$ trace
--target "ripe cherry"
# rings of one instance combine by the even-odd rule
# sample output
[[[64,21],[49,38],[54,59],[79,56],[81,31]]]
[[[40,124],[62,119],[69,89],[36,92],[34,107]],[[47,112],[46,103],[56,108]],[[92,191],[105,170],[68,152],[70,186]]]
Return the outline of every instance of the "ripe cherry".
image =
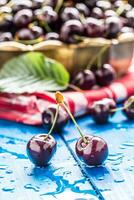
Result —
[[[88,165],[91,166],[97,166],[103,164],[103,162],[107,159],[108,155],[108,147],[106,141],[100,137],[88,135],[85,136],[87,142],[86,143],[84,142],[82,137],[78,139],[78,140],[75,146],[77,156]]]
[[[73,84],[78,87],[84,90],[86,90],[91,89],[95,84],[96,86],[96,79],[94,74],[91,70],[87,69],[85,69],[85,70],[78,73],[74,78],[72,82],[72,84]]]
[[[3,32],[5,33],[0,33],[0,42],[11,41],[13,41],[13,37],[11,33],[9,32]]]
[[[78,42],[75,37],[75,35],[82,35],[84,31],[83,26],[81,22],[77,20],[70,20],[66,22],[65,22],[62,27],[61,30],[60,37],[63,42],[68,43],[76,43]]]
[[[61,14],[61,18],[63,22],[65,22],[69,20],[74,19],[79,20],[80,16],[80,14],[78,10],[76,8],[72,7],[66,7]]]
[[[53,137],[52,138],[51,134],[55,126],[57,120],[59,109],[59,105],[58,103],[55,115],[53,121],[52,125],[48,133],[49,134],[43,134],[35,135],[35,136],[31,138],[27,144],[27,154],[30,160],[36,165],[41,167],[45,167],[49,162],[56,151],[56,147],[57,143]]]
[[[100,69],[96,70],[95,75],[96,73],[96,78],[97,82],[100,86],[104,86],[108,85],[115,79],[116,75],[116,73],[113,67],[109,64],[104,64]]]
[[[42,167],[46,166],[56,151],[56,146],[57,144],[54,138],[50,135],[48,137],[48,134],[40,134],[32,137],[29,141],[27,145],[27,154],[30,160],[36,165]]]
[[[113,99],[104,98],[104,99],[94,102],[90,110],[91,115],[94,121],[99,124],[104,124],[108,122],[109,118],[109,117],[113,116],[113,115],[115,112],[116,108],[116,104]]]
[[[52,126],[55,114],[56,114],[57,106],[58,105],[50,105],[42,114],[42,122],[44,126],[45,124],[45,127],[50,128]],[[55,126],[55,128],[59,130],[60,129],[62,129],[67,123],[69,119],[69,117],[67,113],[64,108],[60,107],[58,114],[57,120]]]
[[[14,24],[19,27],[25,27],[30,23],[33,21],[33,14],[31,10],[29,9],[24,9],[19,11],[15,14],[14,19]]]

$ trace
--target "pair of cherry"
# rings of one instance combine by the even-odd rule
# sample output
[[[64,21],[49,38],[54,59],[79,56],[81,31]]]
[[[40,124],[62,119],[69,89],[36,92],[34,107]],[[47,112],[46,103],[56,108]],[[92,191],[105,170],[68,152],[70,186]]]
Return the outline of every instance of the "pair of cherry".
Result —
[[[78,125],[70,111],[68,107],[64,101],[64,97],[63,96],[60,92],[56,92],[56,95],[57,109],[53,108],[49,109],[48,111],[44,113],[45,115],[45,124],[49,124],[51,120],[52,124],[52,125],[48,134],[44,134],[36,135],[30,139],[28,143],[27,144],[27,153],[30,160],[36,165],[42,167],[46,166],[56,151],[57,143],[51,134],[56,123],[62,125],[68,120],[68,115],[71,118],[77,129],[80,134],[80,137],[76,143],[75,148],[77,156],[84,162],[88,165],[93,166],[101,165],[106,159],[108,155],[108,146],[105,140],[104,140],[100,137],[89,135],[84,135],[81,129]],[[64,115],[64,119],[60,116],[62,116],[59,111],[60,108],[62,108]]]

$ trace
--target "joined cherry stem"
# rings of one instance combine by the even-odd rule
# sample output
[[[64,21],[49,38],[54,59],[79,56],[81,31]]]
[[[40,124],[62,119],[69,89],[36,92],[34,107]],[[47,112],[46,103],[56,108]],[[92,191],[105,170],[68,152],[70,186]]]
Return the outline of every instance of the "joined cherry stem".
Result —
[[[76,128],[81,136],[85,144],[89,143],[88,142],[86,138],[84,136],[84,134],[83,134],[81,129],[74,118],[71,112],[68,107],[65,103],[64,101],[62,104],[69,115],[76,127]]]

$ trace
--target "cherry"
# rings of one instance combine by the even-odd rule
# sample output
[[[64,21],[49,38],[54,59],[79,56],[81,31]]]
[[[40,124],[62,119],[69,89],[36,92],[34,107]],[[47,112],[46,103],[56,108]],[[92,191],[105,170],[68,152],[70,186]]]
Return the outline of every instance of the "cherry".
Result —
[[[27,154],[31,162],[32,162],[36,165],[42,167],[46,166],[50,160],[53,156],[56,151],[56,146],[57,144],[54,138],[50,135],[48,137],[48,134],[38,134],[40,135],[35,135],[35,136],[31,138],[27,144]]]
[[[77,43],[77,41],[75,37],[75,35],[82,35],[84,30],[83,27],[82,23],[80,21],[76,20],[70,20],[66,22],[65,22],[62,27],[61,30],[60,37],[63,42],[68,43]]]
[[[86,18],[84,23],[85,31],[86,35],[89,37],[101,37],[103,35],[104,31],[104,25],[102,21],[91,17],[87,17],[89,18]]]
[[[32,6],[32,2],[29,0],[23,0],[19,1],[14,1],[12,6],[12,10],[14,14],[15,13],[21,10],[26,9],[30,9]]]
[[[134,28],[134,7],[132,10],[127,12],[126,16],[128,21],[128,26],[129,26],[133,28]]]
[[[45,40],[59,40],[60,38],[59,34],[55,32],[50,32],[45,35]]]
[[[96,76],[97,83],[101,86],[105,86],[110,84],[115,78],[116,77],[116,73],[113,67],[109,64],[104,64],[100,69],[96,70],[95,74]]]
[[[127,118],[131,120],[134,119],[134,96],[132,96],[127,100],[125,102],[123,108],[123,112]]]
[[[108,148],[107,144],[104,139],[101,138],[101,137],[86,135],[85,137],[87,141],[87,143],[84,142],[82,137],[78,140],[75,146],[77,156],[88,165],[92,166],[96,166],[100,165],[107,159],[108,155]]]
[[[134,31],[132,27],[130,27],[124,26],[123,28],[122,26],[121,33],[133,33]]]
[[[99,101],[97,101],[93,103],[91,108],[90,111],[92,117],[95,122],[99,124],[103,124],[107,123],[110,116],[113,116],[114,112],[115,114],[116,102],[115,104],[114,100],[106,98],[103,99]]]
[[[19,11],[15,14],[14,19],[14,24],[19,27],[25,27],[30,23],[33,21],[33,14],[31,10],[29,9],[23,9]]]
[[[58,116],[60,105],[58,102],[54,118],[53,119],[52,125],[48,133],[46,134],[42,134],[36,135],[30,139],[28,143],[27,144],[27,154],[30,160],[36,165],[41,167],[45,167],[51,159],[54,154],[56,151],[57,143],[53,137],[52,138],[51,134],[55,126]],[[50,118],[49,113],[46,117],[46,121]]]
[[[72,84],[73,84],[82,89],[85,90],[91,89],[95,84],[96,86],[96,79],[94,74],[91,70],[87,69],[83,71],[78,73],[74,78],[72,82]]]
[[[35,39],[34,36],[33,32],[31,32],[33,31],[27,28],[23,28],[21,29],[16,33],[15,38],[18,40],[31,40]]]
[[[32,0],[32,9],[38,9],[42,7],[43,1],[44,0]]]
[[[78,11],[86,17],[88,17],[90,15],[90,11],[87,6],[83,3],[78,3],[75,5]]]
[[[12,41],[13,39],[13,37],[11,33],[9,32],[3,32],[5,33],[0,33],[0,42],[8,41]]]
[[[7,4],[8,0],[1,0],[0,2],[0,6],[2,6],[6,4]]]
[[[114,16],[112,17],[108,17],[105,22],[105,26],[106,34],[107,38],[115,38],[119,35],[118,34],[120,31],[122,27],[122,23],[119,17]]]
[[[95,136],[88,135],[84,136],[81,129],[78,125],[72,114],[69,109],[67,105],[64,101],[64,97],[63,96],[60,92],[56,92],[55,97],[56,95],[56,101],[58,104],[63,106],[71,118],[76,127],[78,131],[81,136],[78,140],[75,146],[76,153],[78,157],[82,160],[88,165],[94,166],[101,165],[106,159],[108,155],[108,148],[107,144],[102,138]],[[110,101],[108,104],[110,110],[111,105],[112,105]]]
[[[113,10],[106,10],[104,14],[105,16],[105,18],[114,17],[116,16],[117,18],[117,13]]]
[[[41,35],[42,37],[44,33],[42,28],[38,26],[31,26],[30,29],[32,32],[34,36],[34,38],[39,38]]]
[[[96,4],[97,0],[84,0],[84,3],[91,9],[96,6]],[[83,2],[83,1],[82,0],[82,2]]]
[[[102,19],[104,17],[104,13],[101,8],[98,7],[94,7],[96,8],[93,8],[91,15],[91,17],[98,19]]]
[[[12,27],[13,23],[13,21],[12,23],[13,19],[12,15],[7,13],[3,13],[2,15],[1,13],[0,20],[0,31],[7,31]]]
[[[72,19],[78,19],[79,21],[80,15],[80,14],[78,10],[76,8],[72,7],[66,7],[61,14],[61,18],[63,22],[65,22]]]
[[[57,106],[58,105],[50,105],[42,114],[42,119],[43,125],[44,125],[48,128],[50,128],[52,126],[55,114],[56,114]],[[69,119],[69,117],[67,113],[64,108],[61,107],[59,110],[57,120],[55,126],[56,129],[62,129],[67,123]]]
[[[102,9],[103,11],[111,9],[111,3],[108,1],[103,0],[99,0],[98,2],[97,0],[96,6]]]

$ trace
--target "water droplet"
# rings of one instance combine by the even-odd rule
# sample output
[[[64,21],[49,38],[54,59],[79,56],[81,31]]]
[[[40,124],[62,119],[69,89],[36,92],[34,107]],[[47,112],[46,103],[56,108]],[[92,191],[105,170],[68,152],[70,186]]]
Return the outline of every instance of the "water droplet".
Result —
[[[125,178],[117,178],[119,179],[114,179],[114,182],[119,183],[126,181],[123,179]]]
[[[35,191],[36,192],[37,192],[41,189],[37,186],[33,186],[32,184],[27,184],[23,187],[26,189],[31,189]]]
[[[2,176],[0,176],[0,179],[5,178]]]
[[[133,141],[129,142],[127,142],[129,141],[125,142],[121,145],[123,146],[130,147],[134,147],[134,142]]]
[[[7,165],[0,165],[0,170],[5,170],[9,167]]]
[[[97,180],[102,181],[100,180],[104,180],[104,177],[98,177]]]
[[[111,170],[115,171],[119,171],[119,168],[115,166],[111,168],[113,169]]]
[[[10,180],[10,182],[15,182],[15,180]]]
[[[14,172],[12,170],[8,170],[7,172],[6,170],[6,174],[12,174]]]
[[[7,192],[13,192],[15,188],[13,187],[5,187],[1,189],[4,191]]]
[[[30,176],[33,176],[34,174],[35,173],[31,172],[26,175]]]

